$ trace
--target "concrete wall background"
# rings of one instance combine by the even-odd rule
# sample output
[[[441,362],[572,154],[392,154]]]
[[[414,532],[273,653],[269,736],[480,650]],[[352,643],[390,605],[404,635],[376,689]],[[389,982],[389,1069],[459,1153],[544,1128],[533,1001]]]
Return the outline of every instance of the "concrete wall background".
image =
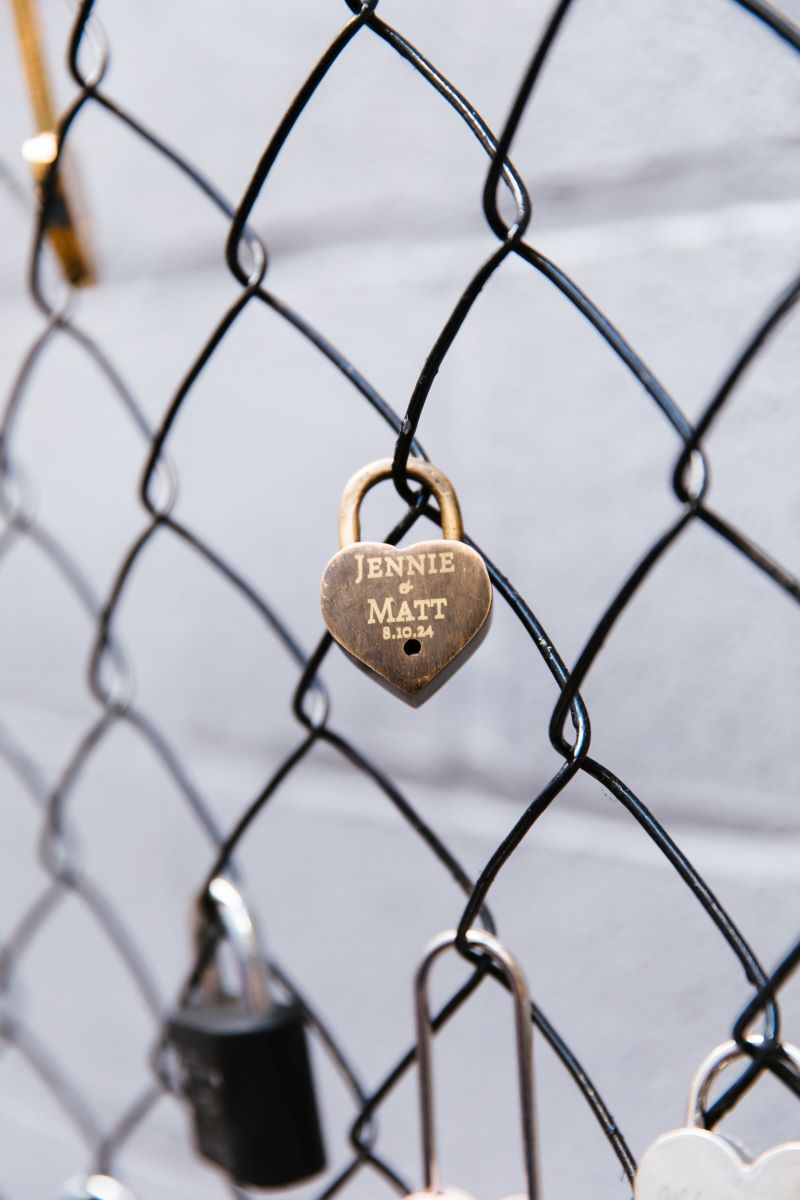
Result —
[[[535,198],[531,238],[597,300],[694,418],[738,345],[797,267],[800,240],[797,61],[757,21],[724,0],[610,6],[587,0],[569,18],[513,154]],[[668,484],[678,445],[665,420],[595,334],[541,278],[512,261],[491,281],[436,381],[419,436],[458,487],[467,527],[529,600],[569,663],[623,577],[677,512]],[[630,784],[687,849],[769,965],[798,933],[796,610],[788,598],[700,527],[670,552],[616,629],[584,690],[593,722],[593,753]],[[454,115],[379,40],[358,35],[283,151],[255,215],[271,254],[270,285],[330,337],[401,412],[429,347],[463,286],[492,245],[479,209],[485,158]],[[539,824],[493,893],[500,930],[528,967],[536,997],[585,1062],[637,1154],[656,1133],[680,1121],[692,1068],[725,1033],[747,994],[737,965],[697,906],[602,791],[579,779]],[[265,592],[309,649],[319,636],[318,577],[334,547],[340,488],[359,464],[392,451],[386,429],[342,378],[268,311],[247,312],[195,387],[170,443],[182,487],[177,511]],[[460,898],[371,791],[320,751],[256,827],[243,857],[269,940],[325,1011],[373,1085],[411,1035],[410,970],[426,938],[458,918]],[[138,702],[161,722],[224,823],[230,824],[297,735],[288,705],[297,669],[240,600],[167,535],[147,551],[122,610],[120,631],[136,669]],[[474,872],[557,764],[545,734],[556,691],[533,646],[498,603],[489,643],[421,712],[407,711],[332,653],[326,665],[336,724],[392,773]],[[187,366],[235,292],[222,262],[226,227],[202,198],[107,115],[88,108],[74,137],[104,283],[78,309],[156,423]],[[127,5],[107,0],[98,8],[113,51],[107,91],[198,162],[233,200],[240,197],[259,153],[303,77],[347,16],[344,5]],[[102,380],[65,341],[42,359],[18,426],[16,454],[35,482],[40,518],[76,552],[100,596],[145,518],[136,498],[144,448]],[[95,758],[72,806],[88,869],[116,896],[170,998],[186,964],[186,904],[209,859],[164,775],[128,734],[116,734]],[[74,901],[26,960],[20,1005],[90,1093],[99,1115],[117,1111],[145,1077],[150,1028],[127,982]],[[54,775],[93,712],[82,678],[92,630],[31,549],[20,543],[0,565],[0,633],[5,679],[0,717]],[[786,565],[798,569],[796,321],[786,322],[709,437],[713,505]],[[442,1041],[440,1108],[447,1177],[480,1195],[518,1187],[509,1025],[499,999],[486,995]],[[499,128],[548,5],[460,6],[384,0],[381,8]],[[48,1197],[81,1160],[74,1137],[14,1053],[0,1059],[1,1189],[13,1197]],[[543,1050],[537,1060],[546,1198],[624,1195],[616,1164],[558,1064]],[[223,1195],[217,1179],[189,1162],[180,1113],[164,1101],[121,1160],[142,1198]],[[6,389],[41,320],[24,295],[27,220],[0,190],[0,382]],[[9,815],[2,851],[2,931],[8,931],[35,885],[36,814],[8,773]],[[0,11],[0,159],[19,180],[18,144],[31,131],[6,10]],[[754,1142],[797,1131],[793,1105],[767,1082],[735,1119]],[[412,1174],[418,1158],[411,1079],[383,1117],[381,1146]],[[341,1156],[348,1106],[322,1063],[331,1147]],[[365,527],[378,537],[399,511],[388,487],[368,500]],[[62,63],[70,11],[45,0],[51,60]],[[798,987],[787,989],[786,1034],[798,1040]]]

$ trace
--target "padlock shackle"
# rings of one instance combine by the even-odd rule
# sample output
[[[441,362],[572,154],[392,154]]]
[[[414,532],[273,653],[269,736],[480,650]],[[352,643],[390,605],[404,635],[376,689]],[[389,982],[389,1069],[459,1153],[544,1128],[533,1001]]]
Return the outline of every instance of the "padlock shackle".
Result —
[[[712,1084],[725,1068],[740,1058],[749,1057],[748,1053],[736,1042],[732,1040],[724,1043],[714,1049],[700,1065],[692,1082],[687,1114],[687,1125],[703,1128],[709,1093]],[[789,1043],[781,1043],[780,1049],[800,1075],[800,1049]],[[754,1034],[747,1039],[754,1048],[760,1048],[766,1040],[763,1034]]]
[[[526,978],[519,962],[496,937],[484,931],[469,929],[464,936],[468,945],[482,951],[499,967],[509,984],[514,1004],[516,1046],[524,1160],[528,1200],[536,1200],[540,1193],[536,1145],[533,1070],[533,1052],[529,990]],[[432,1032],[428,993],[428,981],[432,966],[439,956],[456,945],[459,936],[454,929],[438,935],[428,946],[416,974],[414,987],[421,1132],[423,1159],[424,1188],[426,1192],[440,1192],[441,1186],[436,1145],[432,1063]]]
[[[361,541],[360,518],[360,506],[367,492],[380,481],[390,478],[393,472],[393,459],[385,458],[368,464],[357,472],[347,483],[342,495],[339,520],[339,543],[342,548]],[[439,504],[443,537],[448,540],[463,541],[463,524],[457,495],[449,479],[434,465],[422,459],[410,457],[406,465],[406,474],[430,489]]]
[[[226,939],[232,946],[239,972],[241,1001],[246,1012],[262,1013],[267,1011],[271,1004],[268,978],[260,941],[253,919],[240,891],[229,877],[221,875],[213,878],[200,898],[199,908],[202,915],[209,899],[213,903],[216,917],[221,926]],[[197,935],[203,930],[201,924]]]

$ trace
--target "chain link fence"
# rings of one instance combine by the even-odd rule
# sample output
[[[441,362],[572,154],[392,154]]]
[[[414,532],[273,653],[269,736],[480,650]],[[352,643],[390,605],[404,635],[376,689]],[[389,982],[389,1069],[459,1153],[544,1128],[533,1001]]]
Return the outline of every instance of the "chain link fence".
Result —
[[[44,563],[48,601],[55,614],[75,604],[92,630],[85,677],[92,706],[84,727],[52,772],[51,752],[4,720],[0,743],[4,764],[34,805],[31,838],[41,872],[29,895],[8,897],[0,969],[4,1050],[37,1076],[86,1150],[78,1165],[111,1172],[172,1085],[161,1054],[163,1023],[179,989],[167,995],[149,966],[152,948],[139,940],[131,906],[93,873],[82,843],[91,839],[90,819],[109,820],[93,807],[81,808],[82,787],[99,762],[111,794],[121,731],[143,745],[162,783],[182,801],[181,817],[206,839],[208,857],[185,901],[236,860],[254,868],[246,847],[273,801],[304,776],[312,757],[324,752],[337,791],[347,792],[350,773],[373,786],[375,805],[388,805],[462,894],[449,919],[462,935],[477,924],[504,937],[504,923],[494,915],[493,892],[525,840],[537,838],[537,822],[584,778],[595,782],[655,846],[725,943],[743,973],[740,1015],[717,1015],[720,1039],[730,1033],[745,1049],[747,1032],[762,1022],[767,1042],[709,1109],[708,1123],[718,1122],[766,1071],[800,1095],[797,1079],[774,1052],[782,1037],[780,996],[800,958],[799,941],[778,965],[761,960],[757,932],[747,935],[644,800],[592,751],[588,679],[642,588],[658,589],[659,572],[670,550],[700,526],[757,579],[749,625],[755,639],[761,630],[760,597],[778,589],[784,602],[800,600],[800,583],[791,570],[713,501],[709,439],[739,386],[789,318],[800,291],[800,277],[792,277],[754,324],[699,414],[691,417],[613,321],[560,265],[535,247],[531,187],[514,165],[514,143],[546,65],[556,70],[559,38],[581,5],[561,0],[547,20],[499,133],[492,132],[468,95],[381,13],[379,2],[349,3],[341,24],[303,80],[259,158],[241,202],[233,204],[191,160],[114,98],[109,51],[100,23],[103,5],[89,0],[76,8],[67,50],[75,92],[58,125],[58,155],[45,174],[34,209],[29,288],[41,327],[22,355],[5,402],[0,433],[3,517],[1,568],[25,552]],[[475,874],[406,787],[401,788],[363,738],[357,711],[339,725],[326,677],[332,640],[326,634],[309,650],[248,568],[225,550],[225,504],[213,536],[195,524],[178,490],[184,476],[172,443],[202,376],[212,370],[237,327],[249,321],[275,321],[294,331],[303,355],[315,355],[383,425],[385,453],[393,453],[395,491],[407,509],[384,533],[392,545],[439,514],[406,477],[408,455],[429,456],[422,442],[427,406],[435,403],[437,373],[469,332],[471,315],[496,274],[513,262],[547,282],[550,305],[571,306],[629,373],[669,430],[675,446],[672,488],[678,508],[613,590],[574,661],[560,652],[537,609],[491,556],[491,526],[478,541],[465,537],[485,559],[497,597],[528,638],[528,658],[519,657],[519,672],[548,671],[557,691],[546,734],[559,760]],[[256,232],[256,208],[268,195],[272,169],[309,108],[323,103],[329,73],[346,70],[357,48],[370,54],[380,41],[466,130],[483,156],[482,208],[493,242],[483,260],[463,263],[465,285],[432,342],[403,412],[396,410],[356,363],[273,287],[270,241]],[[80,294],[62,287],[48,259],[47,230],[58,217],[59,169],[87,113],[103,111],[115,133],[162,161],[217,212],[234,294],[165,403],[142,402],[112,353],[82,320]],[[268,777],[229,819],[195,781],[195,771],[159,715],[144,706],[134,685],[134,658],[118,632],[126,602],[141,580],[152,582],[153,555],[171,538],[249,609],[254,639],[265,639],[294,671],[284,702],[296,730],[275,739],[285,747]],[[16,452],[27,406],[38,404],[37,371],[54,346],[68,342],[76,380],[88,363],[141,442],[140,527],[117,552],[109,586],[100,592],[83,569],[81,544],[70,544],[38,514],[36,499],[37,463]],[[72,960],[67,942],[46,940],[64,907],[77,903],[95,924],[150,1017],[138,1054],[147,1077],[110,1118],[71,1070],[71,1058],[40,1023],[27,963],[43,944],[64,975],[78,968],[88,1021],[105,988],[92,963]],[[339,1075],[349,1098],[349,1130],[335,1150],[335,1168],[311,1194],[323,1198],[352,1188],[362,1177],[400,1195],[414,1189],[417,1167],[385,1150],[390,1096],[413,1072],[416,1051],[406,1031],[381,1041],[382,1067],[366,1076],[314,994],[295,975],[291,945],[278,945],[269,962],[278,981],[306,1009],[319,1050]],[[595,1080],[537,999],[538,966],[533,966],[531,1019],[593,1116],[619,1166],[619,1193],[629,1195],[636,1162],[625,1135]],[[438,1007],[434,1028],[440,1029],[493,982],[464,946],[463,977]],[[752,24],[799,51],[800,29],[791,16],[760,0],[741,3]],[[270,489],[270,459],[303,457],[303,446],[276,440],[264,449],[264,478],[247,480],[249,489]],[[80,430],[68,470],[92,472],[95,437]],[[224,637],[217,647],[197,646],[196,652],[224,683]],[[295,503],[291,494],[271,494],[265,511],[279,524]],[[265,555],[285,573],[305,554],[299,537],[288,563],[270,549],[268,528],[264,529]],[[219,425],[237,418],[221,371]],[[271,405],[269,373],[262,380],[235,378],[231,388],[262,389]],[[500,378],[506,348],[500,344],[486,348]],[[126,813],[117,810],[112,827],[124,850]],[[313,887],[313,864],[298,868],[298,887]],[[184,979],[197,975],[186,933]],[[303,407],[303,396],[277,393],[274,403]],[[342,485],[356,463],[329,464]],[[499,422],[505,397],[482,400]],[[441,439],[436,464],[448,471],[447,448]],[[280,40],[280,18],[271,13],[269,35]],[[156,820],[138,850],[160,837]],[[140,887],[149,889],[146,856],[140,866]],[[642,490],[663,487],[656,478],[641,481]],[[26,204],[27,193],[16,186],[14,203]],[[191,593],[182,609],[191,623]],[[368,997],[355,988],[353,1007]],[[113,467],[113,446],[101,451]],[[12,593],[6,605],[26,603]]]

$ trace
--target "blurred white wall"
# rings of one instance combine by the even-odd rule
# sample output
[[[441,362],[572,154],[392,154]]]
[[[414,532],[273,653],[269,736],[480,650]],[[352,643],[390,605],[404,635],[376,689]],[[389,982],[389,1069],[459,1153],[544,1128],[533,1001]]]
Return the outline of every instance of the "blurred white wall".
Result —
[[[800,255],[799,60],[756,20],[726,0],[680,0],[667,4],[577,0],[512,152],[535,201],[529,239],[567,270],[610,316],[694,420],[740,344],[796,270]],[[561,295],[529,268],[509,260],[487,286],[435,382],[419,432],[427,451],[457,485],[468,530],[527,598],[569,664],[623,578],[679,511],[669,485],[680,443],[647,395]],[[671,550],[620,621],[584,687],[593,727],[592,753],[631,785],[684,845],[769,966],[798,933],[797,611],[790,598],[700,525]],[[362,30],[333,69],[283,150],[254,215],[270,253],[269,285],[343,350],[401,413],[430,347],[465,284],[494,245],[479,206],[487,159],[457,117],[384,43]],[[586,1064],[636,1152],[681,1117],[692,1068],[727,1031],[747,992],[740,970],[705,915],[602,790],[578,778],[531,834],[492,894],[500,930],[525,961],[537,999]],[[318,576],[334,548],[340,488],[359,465],[392,452],[392,435],[343,377],[273,314],[259,306],[238,321],[185,403],[169,445],[181,485],[177,513],[260,588],[310,651],[319,637]],[[372,790],[321,750],[276,799],[243,852],[268,938],[349,1044],[369,1086],[377,1082],[411,1036],[410,970],[425,939],[459,917],[460,897]],[[298,670],[251,610],[178,541],[162,533],[143,556],[121,610],[119,631],[136,669],[138,704],[160,722],[226,826],[299,737],[289,706]],[[499,601],[489,639],[468,666],[421,711],[406,710],[333,651],[325,664],[335,726],[392,773],[474,872],[559,763],[546,738],[556,690],[532,643]],[[89,105],[73,135],[102,281],[77,309],[155,423],[236,290],[224,265],[225,222],[183,178],[107,114]],[[188,156],[235,202],[293,93],[348,15],[344,4],[102,4],[97,5],[112,50],[105,90]],[[39,518],[76,554],[101,597],[146,518],[136,496],[146,448],[100,376],[65,339],[39,363],[17,427],[14,452],[35,485]],[[118,900],[170,998],[188,959],[186,905],[209,860],[168,780],[129,733],[114,734],[86,771],[71,807],[89,869]],[[90,1092],[99,1114],[118,1110],[146,1077],[151,1030],[120,971],[74,904],[26,959],[20,1004]],[[32,547],[20,542],[0,562],[0,639],[5,675],[0,717],[54,777],[95,710],[83,681],[92,628]],[[708,439],[712,505],[792,571],[799,566],[795,319],[787,321],[747,376]],[[508,1014],[487,996],[442,1041],[440,1107],[447,1178],[478,1195],[517,1187]],[[499,130],[550,5],[514,0],[502,6],[382,0],[379,13],[409,36]],[[81,1160],[72,1136],[11,1052],[0,1061],[0,1190],[16,1198],[47,1197]],[[543,1051],[538,1066],[546,1200],[625,1195],[617,1166],[561,1068]],[[29,223],[8,191],[0,190],[0,384],[7,389],[42,320],[24,293]],[[162,1105],[122,1158],[143,1199],[224,1194],[213,1176],[189,1165],[179,1115]],[[9,773],[0,930],[8,932],[34,886],[35,813]],[[31,129],[7,8],[0,9],[0,162],[23,182],[18,146]],[[411,1079],[384,1115],[381,1145],[412,1174],[418,1168]],[[766,1083],[742,1111],[743,1132],[797,1131],[792,1105]],[[42,0],[61,104],[74,94],[63,65],[70,10]],[[401,511],[389,485],[366,503],[365,528],[379,538]],[[327,1078],[330,1145],[343,1162],[347,1104]],[[798,987],[787,989],[786,1034],[800,1041]],[[462,1096],[488,1078],[486,1100]]]

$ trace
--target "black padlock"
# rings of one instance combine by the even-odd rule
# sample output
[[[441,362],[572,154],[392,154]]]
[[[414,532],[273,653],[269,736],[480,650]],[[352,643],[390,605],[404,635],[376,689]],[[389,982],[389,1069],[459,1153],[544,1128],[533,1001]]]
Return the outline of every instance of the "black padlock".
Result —
[[[180,1063],[181,1089],[192,1108],[197,1152],[223,1168],[236,1183],[246,1187],[277,1188],[300,1182],[325,1169],[325,1154],[307,1043],[304,1016],[298,1005],[275,1002],[270,996],[267,971],[251,917],[239,892],[228,878],[216,877],[207,889],[225,938],[233,950],[241,980],[239,997],[225,993],[215,961],[205,972],[198,997],[170,1017],[167,1035]]]

